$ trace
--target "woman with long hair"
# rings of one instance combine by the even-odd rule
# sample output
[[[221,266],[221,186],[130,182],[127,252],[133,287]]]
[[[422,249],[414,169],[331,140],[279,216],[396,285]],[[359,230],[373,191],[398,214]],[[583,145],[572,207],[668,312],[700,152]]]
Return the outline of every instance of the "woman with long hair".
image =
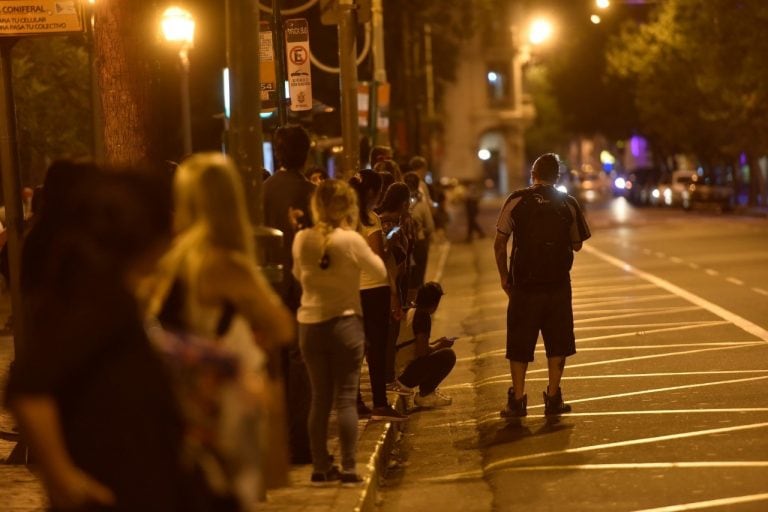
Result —
[[[294,261],[293,274],[301,284],[303,292],[298,313],[300,347],[308,369],[312,390],[312,399],[309,420],[309,430],[313,464],[312,484],[323,485],[340,480],[344,484],[354,485],[362,482],[355,469],[355,456],[357,437],[357,419],[356,399],[365,338],[361,317],[362,313],[359,288],[361,270],[365,271],[372,280],[380,281],[386,279],[386,266],[356,230],[359,218],[357,199],[354,191],[344,181],[328,180],[319,185],[312,199],[312,210],[316,226],[297,232],[292,248]],[[338,416],[341,457],[341,471],[333,464],[327,448],[328,421],[335,397]]]
[[[384,261],[387,267],[387,276],[382,279],[373,279],[363,270],[360,277],[360,293],[366,342],[366,357],[370,374],[371,387],[373,396],[373,408],[369,413],[372,420],[402,421],[408,418],[389,405],[386,394],[386,350],[391,312],[390,307],[400,309],[400,302],[396,292],[395,271],[394,260],[386,253],[380,217],[373,211],[374,204],[378,199],[381,189],[381,178],[379,174],[369,169],[361,171],[350,179],[350,183],[357,193],[360,215],[359,231],[373,251]],[[358,411],[365,405],[359,396]]]
[[[220,153],[194,154],[179,166],[174,177],[175,227],[176,236],[172,248],[162,260],[148,303],[148,315],[158,318],[164,329],[208,341],[211,346],[223,348],[234,356],[246,385],[263,369],[264,350],[270,351],[293,338],[293,324],[291,315],[256,266],[254,241],[246,211],[244,196],[238,173],[231,159]],[[217,439],[211,443],[199,442],[199,436],[191,438],[190,450],[207,484],[214,488],[223,501],[214,505],[223,510],[227,507],[251,508],[261,481],[254,463],[265,446],[259,444],[254,431],[237,430],[238,420],[233,420],[225,407],[233,404],[231,395],[217,395],[224,401],[218,417],[205,418],[206,425],[214,424],[216,432],[208,432]],[[192,431],[202,423],[199,401],[187,395]],[[234,418],[257,414],[254,408],[234,404]],[[222,436],[221,428],[230,420],[240,438]],[[221,458],[218,466],[205,463],[213,452]]]

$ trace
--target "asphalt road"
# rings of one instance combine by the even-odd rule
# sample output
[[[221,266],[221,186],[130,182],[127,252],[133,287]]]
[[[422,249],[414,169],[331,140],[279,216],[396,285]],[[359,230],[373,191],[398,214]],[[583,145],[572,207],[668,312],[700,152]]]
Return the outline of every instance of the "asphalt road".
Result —
[[[562,392],[575,411],[555,422],[544,419],[541,393],[546,385],[546,362],[541,344],[528,374],[529,416],[517,424],[507,424],[498,417],[510,381],[504,356],[506,299],[499,286],[489,239],[453,245],[442,276],[447,295],[435,319],[435,335],[462,335],[456,347],[460,362],[442,389],[454,397],[454,406],[440,410],[413,412],[398,455],[402,463],[393,469],[383,496],[382,510],[486,510],[565,511],[713,510],[762,511],[768,508],[768,220],[716,213],[632,209],[622,199],[588,207],[594,236],[577,256],[572,276],[578,354],[568,360]],[[483,221],[492,226],[496,204],[486,205]]]

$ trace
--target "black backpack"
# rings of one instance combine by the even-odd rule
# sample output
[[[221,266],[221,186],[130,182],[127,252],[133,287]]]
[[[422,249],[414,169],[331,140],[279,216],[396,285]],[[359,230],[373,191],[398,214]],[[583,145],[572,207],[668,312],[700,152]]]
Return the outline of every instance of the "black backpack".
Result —
[[[515,226],[513,240],[513,247],[510,264],[511,270],[510,276],[512,285],[518,287],[560,284],[569,281],[569,274],[573,261],[573,251],[570,236],[570,228],[573,216],[566,202],[566,195],[562,194],[551,187],[534,187],[523,191],[521,200],[512,213]]]

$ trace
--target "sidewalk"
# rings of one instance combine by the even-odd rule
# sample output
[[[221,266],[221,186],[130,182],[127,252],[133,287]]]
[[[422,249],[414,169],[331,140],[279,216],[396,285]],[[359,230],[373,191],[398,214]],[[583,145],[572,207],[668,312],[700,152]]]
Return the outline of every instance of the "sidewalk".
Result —
[[[358,470],[365,483],[357,488],[343,488],[339,486],[327,488],[319,488],[310,486],[311,465],[293,466],[290,472],[291,487],[268,492],[267,502],[261,505],[262,510],[271,511],[286,510],[306,512],[355,511],[373,511],[377,505],[379,483],[388,462],[388,457],[400,432],[393,423],[361,421],[359,425],[359,434],[357,456]],[[42,486],[31,468],[24,466],[12,466],[0,464],[0,509],[4,512],[29,512],[45,510],[47,502]],[[427,280],[440,280],[451,244],[433,245],[430,255],[427,271]],[[13,357],[13,341],[11,337],[0,337],[0,389],[4,388],[9,364]],[[0,407],[0,431],[10,431],[13,427],[13,421],[9,413]],[[13,449],[14,443],[0,439],[0,460],[4,460]],[[4,321],[9,311],[8,296],[3,294],[0,298],[0,321]],[[331,439],[330,446],[337,460],[339,459],[337,440]],[[389,400],[394,400],[397,395],[392,395]]]

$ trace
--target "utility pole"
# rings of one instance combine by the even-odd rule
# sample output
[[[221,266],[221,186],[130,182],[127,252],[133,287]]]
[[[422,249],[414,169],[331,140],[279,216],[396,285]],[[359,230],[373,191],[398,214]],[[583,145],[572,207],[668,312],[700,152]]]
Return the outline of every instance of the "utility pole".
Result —
[[[262,177],[261,172],[263,159],[262,150],[262,126],[260,116],[261,105],[258,54],[259,56],[259,12],[257,0],[226,0],[226,35],[227,63],[229,70],[229,77],[231,105],[228,152],[236,163],[243,179],[251,222],[256,226],[263,225]]]
[[[357,16],[355,0],[339,0],[339,17],[338,30],[340,75],[342,137],[343,144],[342,165],[342,179],[347,179],[358,170],[360,165],[357,98],[357,68],[356,59],[357,53],[356,44]]]

